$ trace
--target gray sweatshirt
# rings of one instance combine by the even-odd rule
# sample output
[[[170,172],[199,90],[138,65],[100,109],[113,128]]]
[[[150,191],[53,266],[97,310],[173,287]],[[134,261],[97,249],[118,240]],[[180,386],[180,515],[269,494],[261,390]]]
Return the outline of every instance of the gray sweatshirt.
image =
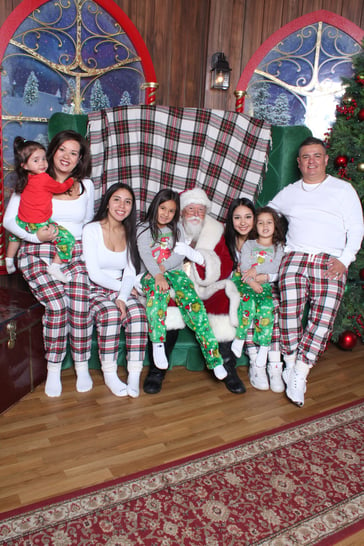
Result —
[[[183,265],[184,257],[172,251],[173,243],[173,238],[171,230],[168,226],[164,226],[159,230],[158,239],[154,241],[148,224],[144,223],[139,226],[137,230],[137,243],[140,256],[145,268],[153,277],[160,272],[159,264],[162,263],[166,270],[172,270],[183,269]],[[179,241],[184,242],[185,238],[182,225],[178,224],[180,234]]]

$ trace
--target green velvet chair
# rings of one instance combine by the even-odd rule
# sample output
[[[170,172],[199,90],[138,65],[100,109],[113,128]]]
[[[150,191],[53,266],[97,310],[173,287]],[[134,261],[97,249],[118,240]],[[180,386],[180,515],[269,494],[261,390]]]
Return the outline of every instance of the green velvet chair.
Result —
[[[299,146],[304,139],[312,135],[311,131],[305,126],[280,127],[272,125],[272,143],[267,170],[263,182],[262,190],[258,196],[256,202],[257,206],[264,206],[279,191],[288,184],[298,179],[300,175],[297,164],[297,151]],[[191,370],[202,370],[206,367],[202,354],[193,334],[189,329],[185,328],[179,332],[176,344],[170,358],[170,366],[182,365]],[[74,130],[85,136],[87,132],[87,115],[75,115],[63,113],[56,113],[49,119],[48,126],[49,141],[61,130],[70,129]],[[88,365],[92,369],[100,369],[101,365],[98,355],[96,334],[94,330],[91,351],[91,358]],[[125,335],[121,330],[118,364],[122,366],[126,366]],[[73,365],[69,351],[63,363],[63,368],[67,368]],[[237,365],[247,365],[248,361],[244,354],[237,362]],[[148,355],[145,356],[144,365],[149,365]]]
[[[312,136],[311,130],[305,126],[271,126],[272,145],[269,157],[268,167],[264,178],[262,190],[256,199],[256,203],[259,207],[264,206],[282,189],[289,184],[299,179],[301,175],[298,166],[297,161],[298,149],[300,145],[307,137]]]
[[[206,365],[202,353],[193,333],[190,329],[186,328],[179,331],[177,341],[169,359],[170,368],[181,365],[192,371],[201,371],[205,369]],[[101,365],[98,353],[96,332],[94,329],[91,350],[91,357],[89,361],[89,369],[101,369]],[[118,358],[118,365],[126,367],[126,356],[125,335],[123,329],[120,334],[120,338]],[[62,368],[65,369],[73,367],[73,362],[69,350],[62,364]],[[237,360],[237,365],[247,365],[248,361],[245,355]],[[148,350],[144,360],[144,366],[149,366]]]

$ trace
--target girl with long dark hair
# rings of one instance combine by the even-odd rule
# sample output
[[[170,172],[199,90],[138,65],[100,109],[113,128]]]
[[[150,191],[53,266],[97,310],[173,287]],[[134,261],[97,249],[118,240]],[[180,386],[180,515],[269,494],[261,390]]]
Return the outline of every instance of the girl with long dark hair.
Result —
[[[139,385],[147,340],[147,320],[144,308],[132,293],[136,278],[140,268],[140,261],[136,243],[136,209],[134,192],[127,184],[115,183],[107,189],[101,201],[99,209],[92,222],[84,227],[82,240],[86,267],[91,281],[90,292],[90,312],[95,321],[98,337],[98,348],[105,384],[115,396],[121,397],[129,395],[134,398],[139,397]],[[117,371],[118,352],[121,327],[125,329],[128,379],[126,384],[119,379]]]

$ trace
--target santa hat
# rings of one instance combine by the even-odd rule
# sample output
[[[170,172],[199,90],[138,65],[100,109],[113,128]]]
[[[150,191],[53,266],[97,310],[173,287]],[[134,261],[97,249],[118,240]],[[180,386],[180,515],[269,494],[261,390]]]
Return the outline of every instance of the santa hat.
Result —
[[[206,212],[209,212],[211,208],[211,201],[209,200],[207,195],[203,189],[196,187],[192,189],[184,191],[180,195],[180,205],[181,211],[187,206],[193,204],[198,205],[202,205],[206,207]]]

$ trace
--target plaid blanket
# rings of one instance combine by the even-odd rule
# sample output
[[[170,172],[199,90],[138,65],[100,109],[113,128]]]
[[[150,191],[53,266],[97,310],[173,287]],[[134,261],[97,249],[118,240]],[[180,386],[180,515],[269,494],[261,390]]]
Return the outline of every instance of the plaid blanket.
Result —
[[[142,220],[154,195],[162,188],[169,187],[179,192],[197,186],[204,189],[212,202],[211,214],[218,220],[224,220],[231,199],[244,195],[253,199],[261,188],[264,171],[267,162],[271,136],[269,124],[242,114],[225,111],[193,108],[150,106],[144,105],[109,108],[88,115],[88,137],[90,141],[93,167],[92,176],[96,191],[96,209],[105,189],[115,182],[122,181],[133,188]]]

